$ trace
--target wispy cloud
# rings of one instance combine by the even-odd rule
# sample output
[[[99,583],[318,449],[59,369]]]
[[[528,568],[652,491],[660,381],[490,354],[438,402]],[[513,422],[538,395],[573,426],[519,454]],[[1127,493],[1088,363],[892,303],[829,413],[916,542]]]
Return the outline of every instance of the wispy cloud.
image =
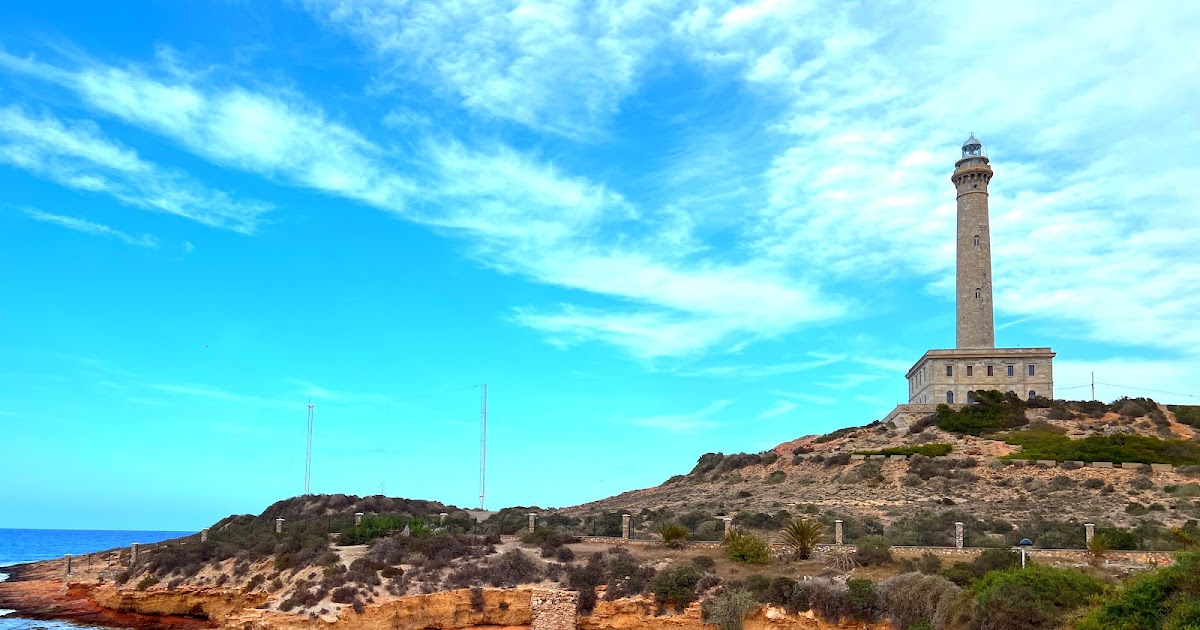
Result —
[[[832,405],[837,403],[839,399],[828,396],[823,396],[800,392],[771,391],[772,395],[795,400],[800,400],[814,404],[825,405]]]
[[[299,408],[303,406],[302,402],[242,394],[217,387],[195,384],[165,384],[160,383],[147,385],[149,389],[176,395],[243,404],[250,404],[263,407],[286,408]]]
[[[814,370],[844,361],[846,357],[838,355],[823,355],[809,354],[815,358],[804,361],[795,361],[780,363],[739,364],[718,366],[676,371],[677,374],[688,376],[711,376],[720,377],[733,376],[745,378],[759,378],[776,376]]]
[[[799,404],[785,400],[777,400],[775,405],[759,414],[758,419],[763,420],[772,418],[786,414],[797,408]]]
[[[27,216],[35,220],[60,226],[69,229],[85,233],[114,238],[130,245],[147,248],[154,248],[158,247],[158,241],[154,236],[147,234],[139,236],[134,236],[106,225],[96,223],[79,218],[47,213],[34,209],[25,208],[21,211]]]
[[[23,169],[67,187],[91,193],[106,194],[134,207],[182,216],[210,226],[248,233],[253,232],[262,215],[272,207],[264,202],[235,200],[223,192],[206,187],[183,173],[163,168],[141,159],[135,151],[104,136],[97,125],[90,121],[67,122],[47,113],[33,114],[18,106],[0,107],[0,162]],[[0,67],[6,55],[0,52]]]
[[[674,432],[690,432],[705,429],[711,429],[720,426],[719,422],[711,417],[732,404],[730,400],[723,399],[715,401],[702,409],[682,414],[653,416],[635,419],[630,423],[639,426],[663,429]]]

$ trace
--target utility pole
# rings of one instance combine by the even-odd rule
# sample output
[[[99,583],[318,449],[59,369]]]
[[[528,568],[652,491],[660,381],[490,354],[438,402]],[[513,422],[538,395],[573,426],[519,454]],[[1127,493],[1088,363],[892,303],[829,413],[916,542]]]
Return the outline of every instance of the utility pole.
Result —
[[[311,468],[312,440],[314,413],[315,405],[311,403],[310,397],[307,407],[307,430],[306,453],[304,487],[304,494],[307,495],[311,494],[310,490]]]
[[[1095,385],[1094,370],[1091,373],[1091,392],[1092,396],[1091,400],[1094,401],[1096,400],[1095,389]]]
[[[481,389],[480,411],[481,415],[480,464],[479,493],[479,509],[483,510],[485,505],[486,485],[486,463],[487,441],[487,384],[482,384]]]

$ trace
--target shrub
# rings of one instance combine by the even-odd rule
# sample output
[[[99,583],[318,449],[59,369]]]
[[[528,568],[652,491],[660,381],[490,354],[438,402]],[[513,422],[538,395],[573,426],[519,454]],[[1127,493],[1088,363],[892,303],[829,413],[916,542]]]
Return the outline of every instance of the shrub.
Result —
[[[874,583],[869,580],[852,578],[847,581],[847,588],[846,599],[850,616],[862,621],[873,621],[878,618],[880,613],[879,596],[875,588]]]
[[[835,624],[850,613],[849,605],[846,599],[847,587],[841,584],[827,580],[811,580],[805,584],[809,593],[811,609],[817,616],[830,623]]]
[[[756,594],[758,601],[785,608],[788,612],[793,614],[810,609],[810,602],[809,591],[805,586],[803,582],[799,582],[790,578],[780,576],[770,581],[768,585]]]
[[[738,562],[754,564],[764,564],[770,561],[770,552],[767,543],[762,539],[752,534],[735,530],[729,533],[725,539],[726,554],[729,559]]]
[[[906,558],[901,560],[901,573],[910,573],[917,572],[929,575],[936,575],[941,571],[942,565],[942,561],[940,557],[929,552],[924,552],[916,561]]]
[[[885,449],[870,451],[856,451],[855,454],[872,455],[901,455],[910,456],[915,454],[919,454],[928,457],[935,457],[944,456],[950,453],[953,449],[952,445],[944,443],[931,443],[915,446],[885,448]]]
[[[138,591],[144,590],[159,583],[159,579],[151,575],[146,575],[143,579],[139,581],[136,587]]]
[[[1086,604],[1090,598],[1103,592],[1105,586],[1102,582],[1075,569],[1058,569],[1034,564],[1022,569],[1012,569],[989,573],[975,585],[976,613],[979,618],[986,619],[989,627],[997,628],[1046,629],[1058,628],[1062,620],[1075,609]]]
[[[827,468],[846,465],[851,461],[849,453],[840,453],[827,457],[822,464]]]
[[[1007,394],[994,390],[976,391],[974,404],[955,410],[944,404],[938,405],[935,415],[936,423],[939,428],[948,432],[976,435],[1019,427],[1029,423],[1024,413],[1026,405],[1019,397],[1012,393]]]
[[[946,569],[942,574],[959,586],[966,587],[991,572],[1007,570],[1019,566],[1020,562],[1020,557],[1019,553],[1003,548],[990,548],[985,550],[970,563],[960,563]]]
[[[1058,433],[1026,430],[1012,433],[1006,437],[1005,443],[1022,447],[1021,451],[1004,457],[1006,459],[1044,459],[1062,461],[1094,461],[1154,463],[1167,463],[1179,466],[1200,464],[1200,444],[1174,439],[1164,440],[1157,437],[1126,434],[1096,435],[1074,440]]]
[[[787,523],[782,531],[783,542],[790,552],[791,558],[804,560],[810,558],[813,550],[820,541],[824,532],[824,526],[819,522],[802,518],[798,518]]]
[[[1078,625],[1079,630],[1187,630],[1200,627],[1200,551],[1176,553],[1174,564],[1130,579],[1089,613]]]
[[[664,545],[670,548],[680,548],[684,546],[690,534],[687,528],[677,523],[664,523],[659,526],[657,532],[662,538]]]
[[[783,482],[786,478],[786,472],[779,469],[768,474],[764,480],[764,483],[768,485],[775,485]]]
[[[849,435],[855,432],[862,427],[845,427],[824,435],[814,438],[813,443],[826,443]]]
[[[702,605],[702,618],[706,623],[715,625],[723,630],[741,630],[743,620],[748,612],[755,606],[755,600],[749,591],[742,589],[726,591],[705,600]]]
[[[603,583],[604,573],[601,554],[597,553],[592,555],[585,565],[568,567],[567,571],[569,588],[580,592],[577,607],[578,612],[585,614],[590,614],[594,608],[596,601],[595,589]]]
[[[857,563],[863,566],[879,565],[892,563],[894,559],[891,552],[891,545],[884,537],[873,536],[864,539],[857,543],[857,547],[854,558]]]
[[[685,565],[664,570],[657,573],[650,585],[655,597],[655,601],[662,605],[672,602],[677,610],[681,610],[694,602],[697,596],[696,589],[703,575],[698,569],[689,565]]]
[[[392,531],[401,529],[404,524],[399,518],[391,517],[381,517],[370,515],[366,515],[359,524],[353,526],[343,532],[339,538],[339,545],[353,545],[366,544],[375,539],[390,535]]]
[[[1089,478],[1083,482],[1083,486],[1088,489],[1098,489],[1104,487],[1105,483],[1103,479],[1097,478]]]
[[[1178,422],[1198,428],[1200,428],[1200,405],[1168,405],[1168,409],[1174,413]]]
[[[943,577],[936,575],[925,575],[918,573],[908,573],[891,577],[879,583],[877,588],[884,611],[893,623],[902,629],[911,628],[923,622],[932,625],[939,606],[956,598],[961,591],[959,587]]]
[[[692,558],[692,564],[699,569],[707,571],[714,568],[716,563],[712,557],[708,556],[696,556]]]
[[[511,587],[535,581],[542,576],[542,572],[536,562],[517,549],[512,549],[499,556],[488,569],[488,578],[493,587]]]

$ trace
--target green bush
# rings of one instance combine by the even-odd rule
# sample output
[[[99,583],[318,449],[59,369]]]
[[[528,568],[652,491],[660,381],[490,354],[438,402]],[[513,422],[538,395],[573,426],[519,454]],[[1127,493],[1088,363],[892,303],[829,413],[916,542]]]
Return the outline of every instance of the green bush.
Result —
[[[365,515],[360,523],[349,528],[342,532],[339,538],[339,545],[357,545],[366,544],[378,538],[382,538],[402,529],[406,522],[396,517],[381,517],[370,515]],[[423,524],[418,519],[417,522],[422,532],[426,531]]]
[[[682,610],[697,599],[697,586],[704,575],[696,568],[688,564],[658,572],[649,586],[654,593],[656,602],[661,605],[673,603],[677,610]]]
[[[724,630],[741,630],[743,620],[748,612],[755,607],[755,600],[751,593],[744,589],[725,591],[713,597],[706,599],[702,604],[702,618],[705,623],[712,624]]]
[[[1076,627],[1080,630],[1189,630],[1200,628],[1200,551],[1176,553],[1174,564],[1129,579],[1102,603],[1097,605]]]
[[[824,527],[820,522],[803,518],[798,518],[787,523],[781,532],[783,541],[788,548],[793,559],[805,560],[810,558],[813,550],[820,541],[824,532]]]
[[[949,432],[976,435],[1019,427],[1028,423],[1025,413],[1026,403],[1013,393],[1006,394],[995,390],[986,390],[975,392],[975,403],[956,410],[944,404],[938,405],[935,415],[935,422],[939,428]]]
[[[847,580],[847,589],[846,598],[850,616],[856,619],[866,621],[874,621],[880,616],[880,599],[873,582],[866,579],[851,578]]]
[[[1004,459],[1039,459],[1063,461],[1103,461],[1112,462],[1167,463],[1179,466],[1200,464],[1200,444],[1179,440],[1163,440],[1157,437],[1125,434],[1109,435],[1095,435],[1075,440],[1061,434],[1044,431],[1027,430],[1012,433],[1006,436],[1005,443],[1023,447],[1020,452],[1005,456]]]
[[[872,536],[859,541],[856,545],[856,551],[853,558],[862,566],[869,566],[889,564],[893,562],[893,558],[890,544],[885,538],[878,536]]]
[[[670,548],[680,548],[684,546],[690,534],[689,530],[685,527],[676,523],[663,523],[658,527],[657,532],[661,537],[664,545]]]
[[[903,447],[896,447],[870,451],[856,451],[855,454],[870,455],[901,455],[910,456],[915,454],[919,454],[928,457],[936,457],[948,455],[953,449],[952,445],[944,443],[931,443],[922,445]]]
[[[1059,627],[1061,622],[1076,609],[1087,604],[1092,597],[1104,592],[1104,583],[1076,569],[1060,569],[1033,564],[1027,567],[989,573],[974,586],[976,615],[985,621],[991,629],[1050,630]]]
[[[1174,413],[1178,422],[1198,428],[1200,428],[1200,405],[1167,405],[1168,409]]]
[[[1020,554],[1004,548],[992,548],[985,550],[970,563],[959,563],[944,570],[943,575],[956,584],[963,587],[970,585],[991,572],[1008,570],[1020,565]]]
[[[765,485],[775,485],[783,482],[786,478],[786,472],[779,469],[768,474],[764,480]]]
[[[952,601],[961,592],[961,588],[941,576],[916,573],[906,573],[889,578],[879,583],[877,587],[885,614],[892,622],[902,630],[917,627],[922,623],[932,624],[939,606],[945,601]]]
[[[753,564],[767,564],[770,560],[770,548],[764,540],[750,533],[734,530],[729,533],[725,539],[726,554],[729,559],[738,562]]]

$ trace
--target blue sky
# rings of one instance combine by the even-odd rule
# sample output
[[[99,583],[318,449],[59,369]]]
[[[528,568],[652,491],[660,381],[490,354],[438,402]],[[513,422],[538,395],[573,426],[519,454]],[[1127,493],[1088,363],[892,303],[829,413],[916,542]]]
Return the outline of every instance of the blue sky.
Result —
[[[469,507],[477,501],[479,384],[489,383],[489,506],[572,504],[659,483],[708,451],[757,451],[799,436],[878,419],[907,394],[903,373],[925,349],[952,346],[954,197],[948,174],[969,131],[982,138],[995,167],[991,201],[999,345],[1055,347],[1058,395],[1081,399],[1094,369],[1100,398],[1148,394],[1163,402],[1200,402],[1200,194],[1197,190],[1200,10],[1188,3],[1018,3],[674,2],[309,1],[299,2],[0,3],[0,335],[0,527],[196,529],[232,512],[252,512],[302,490],[306,401],[317,404],[312,490],[429,498]]]

